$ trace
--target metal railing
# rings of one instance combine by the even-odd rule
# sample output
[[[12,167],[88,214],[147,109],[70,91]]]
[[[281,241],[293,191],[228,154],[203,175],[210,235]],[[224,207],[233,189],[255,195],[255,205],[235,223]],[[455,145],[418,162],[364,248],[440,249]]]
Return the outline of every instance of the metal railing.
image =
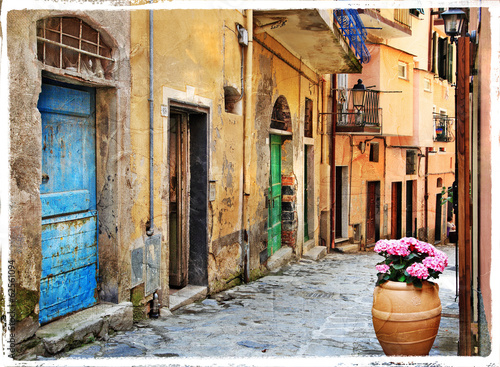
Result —
[[[379,106],[380,91],[372,90],[366,90],[364,106],[359,109],[354,107],[352,96],[352,89],[336,89],[337,104],[337,127],[369,127],[380,128],[382,120],[382,110]]]
[[[412,19],[410,14],[409,9],[395,9],[394,12],[394,20],[399,23],[404,25],[411,29],[412,25]]]
[[[454,141],[454,136],[452,127],[454,122],[454,118],[448,117],[447,115],[436,113],[433,114],[434,128],[434,141],[445,142],[450,142]]]
[[[370,60],[370,54],[365,44],[367,33],[366,29],[356,9],[337,9],[333,11],[334,19],[343,35],[348,41],[349,45],[353,50],[356,56],[360,61],[362,63],[368,63]]]

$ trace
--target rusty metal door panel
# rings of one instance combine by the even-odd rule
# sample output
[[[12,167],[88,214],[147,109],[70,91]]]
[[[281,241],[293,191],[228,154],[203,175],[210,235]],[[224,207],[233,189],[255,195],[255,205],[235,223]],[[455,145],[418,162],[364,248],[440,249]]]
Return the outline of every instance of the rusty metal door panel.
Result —
[[[42,120],[42,181],[40,187],[40,196],[42,207],[42,276],[40,290],[40,322],[44,323],[63,315],[95,304],[97,300],[97,230],[98,220],[96,208],[95,121],[95,89],[78,87],[44,79],[38,105]]]

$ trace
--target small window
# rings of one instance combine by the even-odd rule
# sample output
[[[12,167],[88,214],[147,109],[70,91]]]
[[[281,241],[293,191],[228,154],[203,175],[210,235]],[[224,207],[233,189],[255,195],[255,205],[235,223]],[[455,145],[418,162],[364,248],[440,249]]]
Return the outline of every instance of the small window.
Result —
[[[379,162],[379,143],[371,143],[370,146],[369,161],[374,162]]]
[[[413,8],[415,9],[409,9],[410,14],[416,17],[419,17],[419,15],[424,13],[423,9],[417,8]]]
[[[424,78],[424,90],[430,92],[431,92],[431,80],[428,78]]]
[[[406,173],[407,175],[411,175],[416,174],[416,152],[417,151],[408,149],[407,151],[406,149]]]
[[[398,61],[398,77],[402,79],[408,80],[407,71],[408,64],[400,61],[399,63]]]
[[[233,87],[228,86],[224,87],[224,102],[225,112],[235,114],[241,114],[242,106],[242,99],[240,93]]]
[[[446,148],[444,147],[439,147],[439,152],[444,153],[446,152]]]
[[[437,187],[442,187],[443,185],[442,181],[443,182],[442,178],[438,178],[437,181]]]
[[[304,129],[304,136],[310,138],[314,137],[313,136],[313,129],[312,125],[313,121],[313,102],[311,99],[307,98],[305,100],[305,108]]]

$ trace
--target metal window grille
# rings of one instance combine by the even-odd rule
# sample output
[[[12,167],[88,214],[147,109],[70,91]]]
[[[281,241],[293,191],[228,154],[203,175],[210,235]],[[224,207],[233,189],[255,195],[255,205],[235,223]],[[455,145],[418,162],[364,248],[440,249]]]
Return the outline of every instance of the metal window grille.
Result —
[[[411,29],[412,25],[412,19],[410,14],[409,9],[395,9],[394,12],[394,20],[399,23]]]
[[[446,142],[450,142],[454,141],[454,136],[452,126],[455,118],[451,118],[444,114],[435,113],[433,114],[434,126],[434,141]]]
[[[113,66],[115,60],[111,57],[112,51],[102,40],[100,33],[81,20],[76,18],[68,17],[54,17],[40,20],[37,25],[37,54],[38,60],[44,63],[45,65],[96,77],[110,79]]]

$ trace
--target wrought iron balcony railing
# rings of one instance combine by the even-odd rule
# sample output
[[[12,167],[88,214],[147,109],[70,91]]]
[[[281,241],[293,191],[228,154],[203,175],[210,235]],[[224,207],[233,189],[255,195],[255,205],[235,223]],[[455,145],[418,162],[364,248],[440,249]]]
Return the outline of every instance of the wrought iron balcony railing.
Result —
[[[343,35],[348,41],[349,45],[354,51],[361,64],[370,62],[370,54],[365,44],[367,33],[366,29],[356,9],[337,9],[333,12],[335,21]]]
[[[359,109],[353,106],[352,89],[336,89],[337,111],[337,117],[336,130],[340,132],[368,132],[379,133],[380,131],[382,120],[382,110],[379,106],[380,91],[372,90],[366,90],[364,106]]]
[[[452,126],[455,118],[451,118],[444,114],[435,113],[433,114],[434,126],[434,141],[445,142],[450,142],[454,141],[454,137],[453,130]]]

